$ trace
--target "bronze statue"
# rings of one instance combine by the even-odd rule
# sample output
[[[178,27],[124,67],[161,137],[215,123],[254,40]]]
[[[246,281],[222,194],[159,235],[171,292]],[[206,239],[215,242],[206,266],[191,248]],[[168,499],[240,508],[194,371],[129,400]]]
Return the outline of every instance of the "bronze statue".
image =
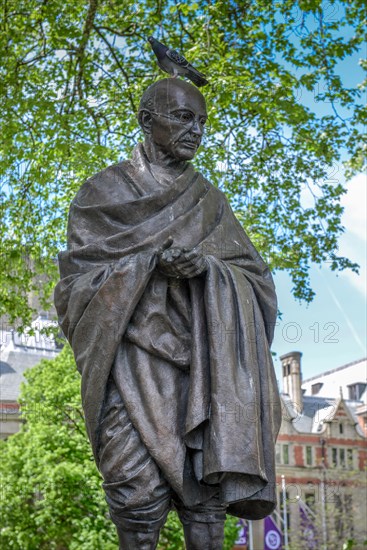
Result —
[[[169,77],[153,84],[143,93],[138,114],[145,141],[135,147],[132,158],[104,170],[86,181],[71,204],[68,228],[68,249],[59,255],[61,279],[54,294],[61,327],[70,343],[80,372],[85,421],[97,465],[104,479],[103,486],[122,549],[154,549],[169,510],[174,506],[183,524],[187,549],[214,550],[222,548],[225,512],[242,518],[259,519],[271,513],[276,503],[274,447],[280,423],[280,404],[270,350],[277,308],[272,276],[232,212],[224,194],[208,182],[190,163],[200,145],[207,117],[205,98],[191,83]]]

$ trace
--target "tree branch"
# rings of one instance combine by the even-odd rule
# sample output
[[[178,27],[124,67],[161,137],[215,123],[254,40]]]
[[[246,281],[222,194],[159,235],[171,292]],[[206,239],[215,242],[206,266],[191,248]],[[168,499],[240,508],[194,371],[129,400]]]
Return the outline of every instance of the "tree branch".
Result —
[[[75,84],[81,98],[83,97],[83,92],[81,84],[83,75],[84,61],[86,48],[89,40],[95,17],[97,12],[98,4],[98,0],[89,0],[89,7],[83,30],[82,37],[76,56],[76,67],[78,68],[78,72],[76,78]]]
[[[121,37],[132,36],[137,33],[136,32],[136,23],[132,23],[122,31],[117,31],[117,30],[107,26],[94,26],[95,30],[105,30],[110,33]]]
[[[325,41],[324,32],[323,15],[322,8],[319,8],[319,15],[318,19],[319,27],[319,31],[321,40],[321,44],[322,58],[326,72],[326,81],[328,88],[329,97],[331,106],[336,118],[340,119],[346,125],[346,119],[342,118],[335,107],[335,103],[332,96],[331,79],[331,69],[325,50]]]
[[[106,45],[108,48],[113,58],[123,75],[125,79],[128,88],[127,91],[129,98],[130,102],[134,112],[138,111],[137,110],[134,100],[130,90],[130,81],[129,76],[127,72],[122,65],[114,49],[110,43],[107,39],[99,29],[100,27],[93,26],[97,33]]]
[[[182,21],[182,16],[178,2],[175,0],[175,2],[177,10],[179,24],[181,28],[182,31],[188,35],[193,42],[194,44],[195,42],[195,38],[187,29],[184,24],[183,19]]]

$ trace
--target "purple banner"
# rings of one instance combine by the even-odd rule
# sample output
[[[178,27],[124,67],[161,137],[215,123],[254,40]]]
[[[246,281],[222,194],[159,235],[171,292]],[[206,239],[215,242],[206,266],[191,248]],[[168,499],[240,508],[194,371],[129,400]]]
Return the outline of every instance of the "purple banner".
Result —
[[[248,543],[248,527],[247,523],[243,520],[239,520],[238,525],[240,528],[237,539],[235,545],[247,545]]]
[[[302,539],[307,543],[307,548],[311,550],[317,550],[319,547],[316,530],[311,515],[307,513],[307,510],[303,508],[300,503],[300,515],[301,523],[300,521],[302,535]]]
[[[282,550],[282,536],[280,531],[278,527],[271,517],[272,516],[267,516],[264,521],[264,550]]]

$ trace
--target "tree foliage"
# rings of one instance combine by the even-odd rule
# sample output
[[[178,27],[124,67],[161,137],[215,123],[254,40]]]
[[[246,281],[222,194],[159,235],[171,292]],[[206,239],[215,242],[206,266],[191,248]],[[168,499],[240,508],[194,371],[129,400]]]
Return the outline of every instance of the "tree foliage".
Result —
[[[56,276],[55,253],[64,246],[68,205],[84,179],[109,164],[125,158],[139,138],[136,114],[141,91],[161,75],[146,39],[151,33],[184,53],[211,81],[204,91],[208,103],[210,123],[207,136],[196,163],[212,182],[225,190],[242,223],[273,269],[288,270],[294,282],[294,296],[310,301],[313,295],[308,279],[309,262],[329,262],[332,270],[358,267],[350,261],[337,255],[337,240],[342,231],[340,198],[345,191],[334,166],[345,155],[349,175],[361,170],[366,150],[360,127],[367,118],[362,101],[362,87],[347,88],[339,74],[339,65],[360,49],[364,36],[364,2],[360,0],[274,0],[225,0],[182,3],[177,0],[143,0],[139,2],[110,0],[3,0],[0,49],[3,66],[1,70],[1,169],[3,184],[3,260],[7,268],[1,283],[3,308],[11,317],[29,325],[31,312],[27,306],[27,295],[31,289],[47,302]]]
[[[116,537],[113,526],[107,516],[107,506],[102,495],[100,478],[93,461],[85,431],[79,394],[80,378],[76,370],[70,349],[66,347],[56,359],[42,362],[26,373],[27,383],[22,389],[20,401],[25,422],[20,431],[3,443],[1,467],[2,486],[1,513],[2,517],[1,546],[7,548],[30,550],[35,548],[44,549],[71,550],[104,548],[111,550],[116,549]]]
[[[80,394],[80,380],[70,348],[66,346],[55,359],[42,361],[39,365],[26,372],[27,383],[23,385],[20,398],[22,414],[25,421],[20,431],[5,441],[0,441],[2,459],[0,463],[1,489],[0,501],[2,524],[0,532],[0,546],[5,549],[22,550],[115,550],[118,545],[115,529],[110,519],[101,484],[102,480],[96,468],[85,430]],[[184,550],[182,529],[176,515],[172,511],[160,537],[160,550]],[[229,518],[226,524],[226,535],[225,550],[232,548],[237,532],[235,518]]]

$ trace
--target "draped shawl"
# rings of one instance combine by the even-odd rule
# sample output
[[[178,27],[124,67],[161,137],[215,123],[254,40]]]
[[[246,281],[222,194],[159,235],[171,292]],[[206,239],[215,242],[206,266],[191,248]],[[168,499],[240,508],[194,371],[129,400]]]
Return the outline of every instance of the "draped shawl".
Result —
[[[271,274],[235,217],[223,193],[213,186],[188,163],[181,175],[175,178],[148,162],[142,145],[137,145],[131,159],[110,167],[85,182],[72,203],[69,215],[67,250],[59,254],[60,281],[55,290],[55,302],[61,327],[72,347],[81,377],[81,391],[87,429],[97,464],[99,460],[99,433],[107,382],[110,376],[114,378],[131,420],[149,451],[177,495],[188,505],[203,502],[219,487],[221,500],[228,504],[228,513],[250,519],[259,519],[271,513],[275,505],[275,481],[274,448],[280,424],[280,403],[270,350],[276,318],[276,298]],[[171,236],[174,246],[198,249],[207,259],[208,269],[202,276],[184,280],[166,278],[157,268],[157,256],[161,246]]]

